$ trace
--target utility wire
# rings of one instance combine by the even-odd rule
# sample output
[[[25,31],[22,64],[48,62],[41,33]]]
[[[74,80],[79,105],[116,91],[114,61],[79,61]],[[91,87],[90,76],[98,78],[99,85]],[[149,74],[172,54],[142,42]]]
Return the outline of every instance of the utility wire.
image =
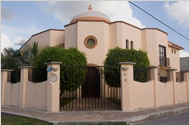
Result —
[[[170,29],[182,37],[188,40],[190,39],[186,37],[174,29],[163,22],[157,18],[155,17],[151,14],[146,11],[135,4],[133,2],[129,1],[129,3],[130,3],[136,7],[150,16],[156,20]]]

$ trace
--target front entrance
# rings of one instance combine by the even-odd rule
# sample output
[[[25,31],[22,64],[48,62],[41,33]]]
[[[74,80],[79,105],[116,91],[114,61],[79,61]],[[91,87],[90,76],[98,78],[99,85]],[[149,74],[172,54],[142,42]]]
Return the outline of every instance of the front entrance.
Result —
[[[104,79],[104,74],[105,76],[104,70],[104,66],[64,66],[64,69],[67,70],[65,74],[65,83],[68,87],[64,86],[66,87],[60,100],[60,110],[111,110],[120,110],[121,101],[120,100],[120,96],[121,92],[119,87],[112,87],[107,84]],[[73,90],[68,90],[69,85],[71,87],[70,88],[75,86],[76,82],[77,83],[80,82],[79,86]],[[109,67],[109,69],[115,69],[115,67]],[[72,79],[68,78],[72,77]]]
[[[95,67],[89,66],[87,67],[87,71],[86,75],[85,80],[82,87],[82,98],[100,98],[100,75],[99,70]]]

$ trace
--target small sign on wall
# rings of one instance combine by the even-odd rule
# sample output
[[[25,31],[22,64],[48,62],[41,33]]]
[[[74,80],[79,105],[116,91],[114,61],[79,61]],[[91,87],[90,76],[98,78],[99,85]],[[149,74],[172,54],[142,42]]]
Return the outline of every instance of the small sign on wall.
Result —
[[[50,81],[52,82],[56,82],[57,80],[57,75],[56,75],[52,73],[50,76]]]
[[[54,68],[51,66],[47,68],[47,72],[51,72],[53,69],[53,71],[57,71],[58,69],[59,68]]]

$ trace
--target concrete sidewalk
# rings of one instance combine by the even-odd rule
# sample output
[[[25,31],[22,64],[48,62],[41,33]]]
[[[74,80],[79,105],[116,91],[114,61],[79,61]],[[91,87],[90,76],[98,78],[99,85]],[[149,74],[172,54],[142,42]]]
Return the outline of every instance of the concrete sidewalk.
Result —
[[[188,110],[189,108],[189,104],[177,104],[179,105],[163,106],[165,107],[147,109],[145,110],[140,110],[131,112],[111,111],[70,111],[55,113],[51,113],[43,111],[37,111],[29,109],[22,109],[13,107],[9,107],[5,106],[1,107],[1,111],[6,113],[24,116],[27,117],[34,118],[42,120],[47,121],[54,124],[111,124],[109,123],[119,124],[123,123],[128,124],[135,123],[133,122],[144,120],[153,116],[161,116],[173,113],[180,112],[184,110]]]

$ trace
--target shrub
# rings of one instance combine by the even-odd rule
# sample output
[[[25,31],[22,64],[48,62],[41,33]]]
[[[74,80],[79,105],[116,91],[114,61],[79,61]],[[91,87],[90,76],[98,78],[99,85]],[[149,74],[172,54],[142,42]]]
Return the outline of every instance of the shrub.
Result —
[[[77,89],[83,82],[85,78],[86,70],[83,69],[82,71],[78,72],[77,73],[75,68],[74,70],[74,66],[86,66],[87,64],[86,58],[85,58],[84,54],[79,51],[76,49],[72,48],[68,49],[53,47],[49,47],[44,49],[43,49],[36,58],[35,62],[34,64],[36,68],[41,68],[46,67],[45,63],[48,62],[54,61],[58,61],[62,62],[60,69],[60,83],[61,95],[63,91],[63,90],[67,90],[72,91]],[[71,82],[73,83],[70,83]]]
[[[105,69],[105,81],[112,87],[120,87],[120,62],[134,62],[137,64],[135,65],[134,66],[134,80],[138,81],[143,82],[147,81],[147,68],[149,64],[149,60],[146,52],[140,51],[142,50],[136,51],[138,50],[131,50],[123,49],[116,47],[118,48],[111,49],[108,53],[104,63]],[[115,67],[110,67],[110,66],[114,66]]]

